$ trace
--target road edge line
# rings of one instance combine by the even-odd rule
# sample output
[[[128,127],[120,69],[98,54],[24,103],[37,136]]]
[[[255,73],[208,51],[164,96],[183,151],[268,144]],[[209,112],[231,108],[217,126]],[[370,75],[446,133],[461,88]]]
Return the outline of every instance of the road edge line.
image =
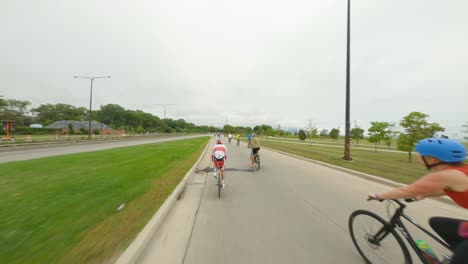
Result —
[[[156,213],[152,218],[145,226],[127,248],[124,252],[117,260],[114,264],[120,264],[137,263],[140,256],[147,246],[152,236],[165,220],[169,212],[177,200],[179,196],[184,190],[187,184],[189,176],[193,173],[199,163],[204,156],[210,145],[211,138],[206,145],[202,153],[198,159],[194,164],[171,194],[161,206]]]

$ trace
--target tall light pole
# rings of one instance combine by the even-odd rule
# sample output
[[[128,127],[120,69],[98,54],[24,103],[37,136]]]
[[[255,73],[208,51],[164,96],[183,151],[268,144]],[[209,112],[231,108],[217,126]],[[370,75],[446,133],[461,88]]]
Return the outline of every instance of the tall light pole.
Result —
[[[350,156],[350,0],[348,0],[347,21],[347,58],[346,81],[346,111],[345,120],[346,118],[345,125],[345,136],[344,155],[343,159],[346,160],[353,160]]]
[[[164,106],[164,119],[166,119],[166,108],[167,106],[176,105],[174,104],[158,104],[156,105],[163,106]]]
[[[74,78],[81,78],[88,79],[91,81],[90,92],[90,99],[89,114],[89,118],[88,135],[88,139],[91,140],[91,136],[92,132],[91,129],[92,111],[92,95],[93,83],[94,79],[103,78],[111,78],[111,76],[95,76],[91,77],[85,76],[74,76]]]

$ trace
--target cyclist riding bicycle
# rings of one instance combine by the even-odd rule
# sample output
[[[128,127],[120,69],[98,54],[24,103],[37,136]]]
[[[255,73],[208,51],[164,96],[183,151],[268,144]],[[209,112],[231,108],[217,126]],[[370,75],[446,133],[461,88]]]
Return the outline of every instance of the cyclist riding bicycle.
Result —
[[[237,142],[237,146],[239,146],[240,142],[240,134],[236,134],[236,137],[235,135]]]
[[[253,169],[254,165],[254,157],[258,152],[259,151],[261,146],[260,145],[259,141],[255,133],[253,133],[250,141],[250,145],[252,149],[251,160],[251,166]]]
[[[369,198],[377,200],[411,198],[422,199],[428,197],[448,195],[456,204],[468,209],[468,164],[463,163],[466,157],[466,150],[464,146],[456,141],[444,138],[428,138],[422,140],[417,144],[415,149],[419,153],[418,158],[421,165],[425,166],[429,170],[433,169],[435,172],[429,173],[410,185],[392,190],[381,194],[371,193],[368,194]],[[454,264],[468,263],[468,238],[462,229],[466,227],[467,219],[456,219],[444,217],[433,217],[429,219],[430,226],[454,249],[454,253],[451,263]]]
[[[247,137],[248,141],[248,145],[247,145],[249,149],[251,146],[251,142],[252,134],[250,133],[248,133]]]
[[[217,140],[216,144],[214,146],[212,154],[212,160],[214,164],[215,168],[219,169],[221,172],[221,183],[223,189],[225,187],[224,180],[224,175],[225,161],[227,158],[227,149],[225,145],[220,141],[222,140]],[[216,173],[214,175],[216,178]]]

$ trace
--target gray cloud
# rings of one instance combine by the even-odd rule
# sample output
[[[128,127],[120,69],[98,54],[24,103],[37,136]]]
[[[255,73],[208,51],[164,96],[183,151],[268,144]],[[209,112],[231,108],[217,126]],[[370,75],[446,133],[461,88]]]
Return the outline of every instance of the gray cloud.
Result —
[[[44,1],[23,0],[3,2],[0,12],[1,49],[0,58],[0,94],[8,98],[31,100],[35,105],[61,102],[85,107],[89,101],[89,82],[73,79],[73,75],[112,75],[112,79],[96,80],[93,96],[94,107],[114,102],[130,109],[139,109],[162,116],[162,107],[155,104],[168,103],[176,104],[167,109],[168,117],[188,119],[199,124],[222,125],[227,121],[235,125],[254,125],[260,123],[286,126],[305,127],[310,119],[319,128],[344,127],[346,36],[346,1],[340,1],[216,1],[212,0],[192,1],[96,1],[86,0],[77,2],[52,0]],[[466,71],[468,67],[467,2],[463,0],[444,1],[424,0],[365,1],[352,1],[352,102],[351,119],[366,128],[372,120],[396,122],[411,111],[420,111],[429,114],[432,121],[438,122],[453,134],[460,132],[464,114],[468,112]]]

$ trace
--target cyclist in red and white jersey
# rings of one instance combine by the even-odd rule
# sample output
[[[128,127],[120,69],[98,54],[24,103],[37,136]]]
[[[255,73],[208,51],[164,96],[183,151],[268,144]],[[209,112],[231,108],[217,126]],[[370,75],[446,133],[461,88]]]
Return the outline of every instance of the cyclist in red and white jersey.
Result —
[[[224,175],[225,161],[227,158],[227,149],[225,145],[224,146],[221,140],[217,140],[217,141],[213,148],[212,156],[212,160],[214,164],[215,167],[221,171],[221,183],[223,189],[225,186],[224,179]],[[216,176],[216,175],[217,174],[213,175]]]

